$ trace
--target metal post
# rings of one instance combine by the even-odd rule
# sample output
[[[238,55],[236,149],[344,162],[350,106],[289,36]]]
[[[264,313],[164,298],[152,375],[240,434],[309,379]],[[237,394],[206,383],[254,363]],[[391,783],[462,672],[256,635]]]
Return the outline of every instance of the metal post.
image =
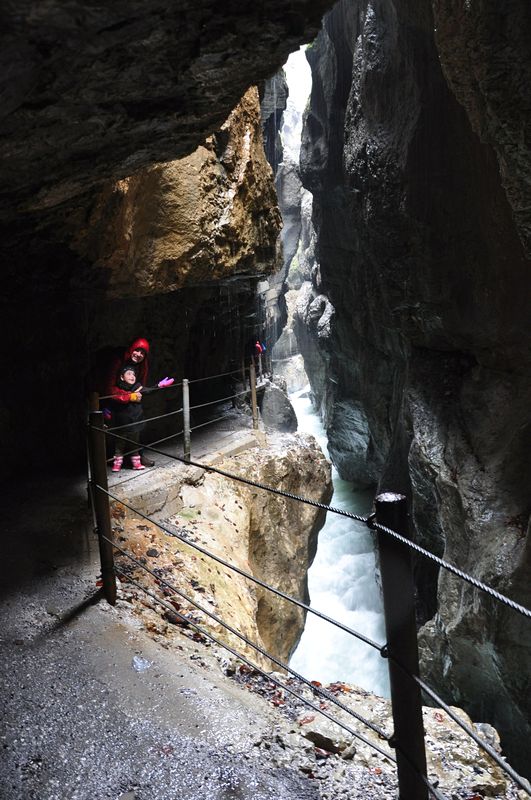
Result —
[[[258,430],[258,409],[257,404],[256,381],[256,372],[255,367],[254,360],[251,360],[250,365],[250,374],[251,396],[252,409],[253,427],[254,430]]]
[[[428,800],[428,789],[421,776],[426,777],[427,771],[420,687],[405,673],[419,675],[417,634],[414,603],[414,585],[410,549],[387,534],[377,530],[388,652],[402,665],[403,669],[389,659],[389,670],[394,729],[394,738],[397,748],[396,754],[400,800]],[[404,495],[386,493],[378,496],[375,501],[376,521],[404,536],[408,535],[407,501]]]
[[[86,446],[87,468],[87,501],[89,509],[93,507],[92,496],[92,477],[89,440],[87,437]],[[88,400],[88,412],[97,411],[99,410],[99,393],[94,391],[89,393]]]
[[[99,411],[100,396],[98,392],[94,391],[89,393],[89,412],[95,411]]]
[[[89,443],[94,507],[98,537],[104,596],[111,606],[116,604],[116,581],[114,569],[114,558],[112,540],[112,530],[108,495],[104,492],[108,489],[104,422],[102,411],[90,411]]]
[[[185,461],[190,461],[191,455],[191,438],[190,415],[189,380],[184,378],[182,382],[183,410],[183,435],[184,457]]]

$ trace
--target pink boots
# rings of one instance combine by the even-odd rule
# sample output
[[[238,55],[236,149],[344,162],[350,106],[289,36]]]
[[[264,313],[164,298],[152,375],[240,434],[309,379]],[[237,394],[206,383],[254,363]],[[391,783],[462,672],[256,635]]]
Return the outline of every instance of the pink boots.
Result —
[[[133,470],[144,470],[145,466],[141,462],[141,456],[137,454],[131,456],[131,464]],[[114,457],[113,463],[111,469],[112,472],[118,472],[121,470],[123,463],[123,456],[118,456],[118,455]]]

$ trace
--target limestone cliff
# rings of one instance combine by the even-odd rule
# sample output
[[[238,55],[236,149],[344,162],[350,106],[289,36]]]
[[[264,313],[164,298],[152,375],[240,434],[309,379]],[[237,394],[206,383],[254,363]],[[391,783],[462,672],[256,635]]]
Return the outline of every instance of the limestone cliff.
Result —
[[[238,276],[266,274],[278,268],[276,245],[281,226],[270,168],[263,149],[258,91],[251,87],[219,130],[189,156],[178,160],[153,166],[111,186],[96,197],[90,209],[72,213],[67,224],[70,247],[97,269],[107,273],[108,295],[121,297],[146,295],[175,291],[189,285],[210,284]]]
[[[170,528],[236,566],[290,595],[308,603],[307,570],[315,554],[318,532],[324,521],[324,514],[318,509],[231,481],[225,477],[176,464],[162,469],[158,479],[159,489],[140,487],[137,481],[123,484],[118,494],[136,507],[169,519]],[[115,535],[154,571],[276,657],[287,662],[304,628],[305,612],[185,545],[114,503]],[[216,464],[220,469],[320,502],[328,502],[331,494],[330,466],[312,436],[269,435],[266,449],[253,449]],[[194,620],[260,665],[275,668],[268,660],[176,595],[157,585],[157,581],[122,558],[121,566],[163,597],[169,598],[180,613],[191,613]],[[166,613],[166,622],[150,616],[147,623],[160,634],[170,636],[177,619]]]
[[[507,4],[436,1],[413,4],[403,0],[340,2],[325,19],[322,31],[309,53],[314,82],[301,162],[303,182],[313,193],[319,269],[298,312],[300,342],[315,393],[322,405],[330,439],[330,453],[344,475],[359,483],[378,483],[383,490],[405,491],[411,498],[416,539],[436,553],[530,607],[529,510],[530,398],[529,261],[524,248],[529,224],[529,150],[522,145],[529,105],[523,93],[531,63],[524,33],[529,20],[529,5],[518,1]],[[419,561],[416,566],[421,621],[429,621],[422,634],[424,673],[441,693],[499,728],[504,746],[519,769],[528,769],[521,744],[530,735],[531,707],[527,681],[531,663],[531,634],[527,621],[487,601],[483,595]]]

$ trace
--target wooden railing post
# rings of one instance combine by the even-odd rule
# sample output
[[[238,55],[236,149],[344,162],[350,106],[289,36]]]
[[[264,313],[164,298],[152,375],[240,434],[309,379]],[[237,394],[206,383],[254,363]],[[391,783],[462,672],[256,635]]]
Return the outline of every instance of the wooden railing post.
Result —
[[[184,457],[185,461],[189,462],[191,457],[191,438],[190,413],[189,380],[183,377],[182,384],[183,410],[183,437]]]
[[[257,403],[256,380],[256,373],[255,366],[253,358],[250,363],[250,375],[251,397],[252,409],[253,429],[258,431],[258,408]]]
[[[400,800],[428,800],[428,790],[423,778],[427,777],[427,772],[420,688],[407,673],[419,676],[417,632],[414,603],[414,587],[410,548],[376,528],[379,554],[388,652],[399,662],[401,667],[389,658],[389,671],[396,752]],[[386,493],[378,496],[375,502],[376,522],[408,537],[407,501],[404,495]]]
[[[91,411],[89,417],[89,448],[92,483],[92,492],[99,546],[101,566],[103,589],[106,600],[112,605],[116,605],[116,581],[114,569],[114,558],[112,540],[112,529],[109,502],[109,498],[106,492],[108,488],[105,437],[103,415],[102,411]]]

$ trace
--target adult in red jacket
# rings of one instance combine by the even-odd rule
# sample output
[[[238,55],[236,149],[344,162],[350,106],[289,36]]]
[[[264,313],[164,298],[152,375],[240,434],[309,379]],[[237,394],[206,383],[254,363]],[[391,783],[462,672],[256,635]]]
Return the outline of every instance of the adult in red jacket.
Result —
[[[121,373],[124,367],[128,364],[133,364],[138,381],[142,386],[146,386],[147,382],[149,365],[148,358],[150,347],[148,341],[142,337],[134,340],[131,344],[122,354],[117,353],[107,366],[105,377],[105,383],[103,389],[103,396],[107,397],[112,396],[112,401],[125,403],[130,402],[130,392],[118,389],[117,384]]]
[[[123,351],[115,351],[107,361],[102,377],[101,386],[102,397],[108,398],[111,402],[103,401],[104,405],[126,404],[130,402],[141,402],[141,396],[135,399],[139,392],[132,393],[118,386],[120,375],[128,364],[133,366],[137,378],[137,382],[144,389],[144,393],[150,391],[146,385],[148,377],[149,364],[148,359],[150,347],[149,342],[143,338],[137,338]],[[155,462],[141,451],[141,461],[144,466],[153,466]],[[166,377],[156,385],[160,388],[172,385],[175,380]]]

